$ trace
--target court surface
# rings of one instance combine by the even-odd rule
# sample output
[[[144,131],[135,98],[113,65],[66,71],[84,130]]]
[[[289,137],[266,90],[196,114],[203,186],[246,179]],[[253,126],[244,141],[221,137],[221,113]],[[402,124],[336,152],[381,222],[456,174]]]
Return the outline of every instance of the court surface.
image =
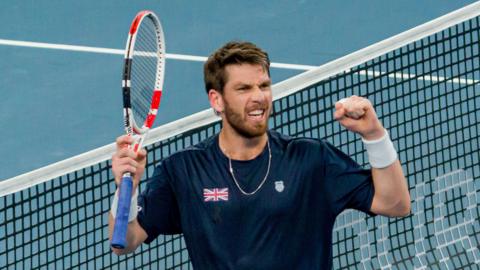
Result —
[[[10,0],[0,2],[0,53],[3,59],[0,63],[2,94],[0,101],[0,125],[3,131],[0,146],[4,157],[0,162],[0,179],[6,179],[110,143],[123,132],[120,84],[123,55],[113,53],[96,53],[94,48],[123,49],[131,19],[141,9],[151,9],[159,15],[165,31],[168,53],[180,55],[192,60],[167,59],[165,92],[156,126],[161,125],[209,107],[203,86],[202,63],[189,56],[207,56],[215,49],[231,39],[252,41],[268,51],[272,62],[292,65],[282,68],[272,68],[272,78],[275,83],[300,73],[309,67],[323,64],[464,6],[475,1],[244,1],[76,1],[44,0],[38,1]],[[85,46],[87,51],[59,50],[59,45]],[[37,48],[39,42],[46,48]],[[29,42],[18,45],[17,41]]]

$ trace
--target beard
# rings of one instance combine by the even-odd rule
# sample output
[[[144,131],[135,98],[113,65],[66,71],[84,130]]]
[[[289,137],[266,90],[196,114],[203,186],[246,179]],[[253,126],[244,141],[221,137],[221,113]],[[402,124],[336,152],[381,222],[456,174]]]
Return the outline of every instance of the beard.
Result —
[[[261,106],[265,110],[265,114],[267,115],[263,121],[252,124],[246,119],[247,113],[244,114],[237,112],[229,106],[229,104],[224,100],[224,115],[226,120],[231,127],[239,134],[247,138],[253,138],[261,136],[265,134],[267,130],[268,126],[268,117],[270,114],[270,110],[269,106],[265,105]]]

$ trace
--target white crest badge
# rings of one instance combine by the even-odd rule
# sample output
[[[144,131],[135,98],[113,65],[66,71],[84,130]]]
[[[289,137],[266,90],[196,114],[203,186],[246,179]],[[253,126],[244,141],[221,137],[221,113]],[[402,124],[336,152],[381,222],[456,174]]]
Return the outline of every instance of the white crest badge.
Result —
[[[282,192],[284,189],[285,188],[284,183],[283,181],[275,181],[275,188],[277,192]]]

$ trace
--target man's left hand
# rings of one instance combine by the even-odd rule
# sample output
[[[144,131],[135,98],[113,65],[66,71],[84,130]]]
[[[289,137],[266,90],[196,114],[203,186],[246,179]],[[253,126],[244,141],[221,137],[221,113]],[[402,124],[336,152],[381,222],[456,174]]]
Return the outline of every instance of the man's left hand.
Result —
[[[358,133],[366,140],[373,140],[381,138],[385,133],[382,123],[379,121],[372,104],[368,99],[353,95],[353,96],[339,100],[335,105],[334,118],[343,126],[349,130]]]

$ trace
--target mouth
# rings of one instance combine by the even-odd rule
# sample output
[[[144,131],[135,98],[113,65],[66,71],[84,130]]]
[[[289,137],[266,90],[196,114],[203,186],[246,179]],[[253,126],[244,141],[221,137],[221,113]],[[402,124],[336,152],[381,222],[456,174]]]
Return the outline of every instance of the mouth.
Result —
[[[259,121],[263,120],[264,116],[265,116],[266,110],[264,109],[256,109],[247,113],[248,118],[255,121]]]

